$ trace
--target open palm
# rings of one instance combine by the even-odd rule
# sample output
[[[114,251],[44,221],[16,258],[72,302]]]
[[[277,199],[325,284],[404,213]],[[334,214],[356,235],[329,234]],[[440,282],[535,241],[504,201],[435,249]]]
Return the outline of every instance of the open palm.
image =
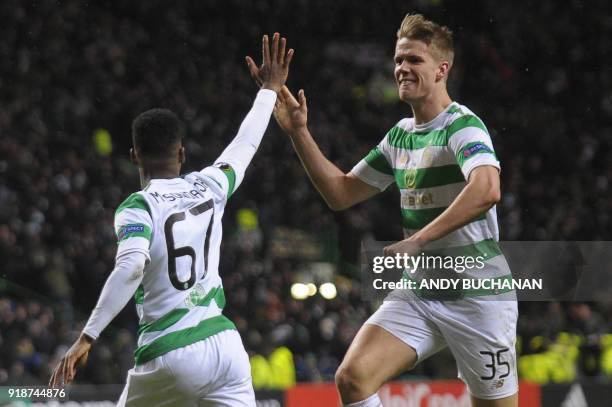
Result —
[[[274,111],[274,117],[281,128],[286,134],[291,135],[303,128],[306,128],[307,124],[307,109],[306,98],[303,90],[299,91],[297,100],[286,86],[283,86],[278,96]]]

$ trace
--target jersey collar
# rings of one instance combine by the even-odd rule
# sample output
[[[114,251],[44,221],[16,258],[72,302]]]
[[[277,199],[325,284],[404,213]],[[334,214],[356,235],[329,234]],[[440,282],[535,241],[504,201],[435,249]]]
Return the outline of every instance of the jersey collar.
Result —
[[[418,125],[415,123],[413,128],[417,131],[425,131],[429,130],[433,128],[440,127],[443,123],[445,119],[446,115],[451,109],[452,107],[458,104],[455,102],[451,102],[447,108],[442,111],[434,118],[430,121],[426,123]]]

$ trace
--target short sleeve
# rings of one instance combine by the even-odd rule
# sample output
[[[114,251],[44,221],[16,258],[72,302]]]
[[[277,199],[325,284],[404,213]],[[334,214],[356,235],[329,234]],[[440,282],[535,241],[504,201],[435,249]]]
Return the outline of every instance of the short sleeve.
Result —
[[[149,206],[144,197],[138,193],[134,193],[127,198],[117,209],[115,213],[114,225],[117,238],[117,242],[118,248],[117,253],[117,257],[132,252],[139,252],[144,254],[149,261],[150,259],[149,249],[152,237],[153,225]]]
[[[500,164],[494,151],[492,141],[485,126],[480,119],[472,115],[464,115],[454,120],[448,128],[447,132],[449,139],[448,144],[456,159],[466,180],[468,180],[471,172],[474,168],[485,165],[489,165],[501,169]]]
[[[384,139],[365,156],[350,172],[366,183],[382,191],[394,182],[394,174],[391,162],[391,156],[389,151],[388,134]]]

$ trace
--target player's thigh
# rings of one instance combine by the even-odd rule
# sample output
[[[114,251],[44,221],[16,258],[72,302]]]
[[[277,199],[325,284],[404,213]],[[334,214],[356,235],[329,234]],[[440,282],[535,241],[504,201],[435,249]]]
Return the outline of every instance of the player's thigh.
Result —
[[[366,375],[372,383],[381,383],[399,374],[412,368],[416,363],[441,349],[445,346],[441,335],[434,324],[429,321],[425,312],[417,303],[400,301],[385,301],[381,307],[369,318],[360,330],[353,341],[338,371],[348,370],[351,374],[359,376]]]
[[[146,407],[158,405],[175,405],[190,406],[194,405],[196,399],[193,394],[184,391],[177,383],[175,379],[166,368],[160,358],[156,358],[143,366],[139,366],[129,371],[126,385],[116,406],[125,407]]]
[[[250,363],[239,334],[234,330],[226,330],[205,339],[171,352],[161,357],[174,378],[177,386],[182,392],[192,395],[199,401],[200,405],[221,405],[254,406],[255,402],[250,373]]]
[[[482,400],[482,406],[512,406],[512,396],[518,392],[518,377],[516,367],[516,326],[518,314],[516,301],[496,301],[475,298],[441,304],[437,312],[438,325],[456,360],[460,378],[467,383],[471,396]],[[493,400],[508,398],[507,402],[493,403]]]
[[[205,395],[202,395],[198,405],[209,407],[253,407],[256,405],[254,392],[252,384],[251,369],[249,359],[238,332],[234,330],[229,330],[216,335],[213,340],[216,346],[220,348],[221,358],[219,364],[219,373],[217,378],[212,384]]]
[[[229,384],[199,400],[197,407],[255,407],[256,405],[255,397],[253,387],[250,380],[242,380],[242,381]]]

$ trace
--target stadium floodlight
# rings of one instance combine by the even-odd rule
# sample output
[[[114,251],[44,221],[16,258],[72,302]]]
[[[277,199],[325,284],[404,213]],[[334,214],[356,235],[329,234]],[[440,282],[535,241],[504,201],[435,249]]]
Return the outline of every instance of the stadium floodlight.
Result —
[[[307,284],[308,290],[308,296],[314,296],[317,292],[317,288],[315,284],[313,283],[309,283]]]
[[[291,287],[290,291],[293,298],[299,300],[303,300],[307,298],[309,294],[309,289],[307,285],[302,283],[294,283]]]
[[[337,290],[335,285],[333,283],[329,282],[320,285],[319,290],[320,294],[326,299],[330,300],[335,298],[337,294]]]

